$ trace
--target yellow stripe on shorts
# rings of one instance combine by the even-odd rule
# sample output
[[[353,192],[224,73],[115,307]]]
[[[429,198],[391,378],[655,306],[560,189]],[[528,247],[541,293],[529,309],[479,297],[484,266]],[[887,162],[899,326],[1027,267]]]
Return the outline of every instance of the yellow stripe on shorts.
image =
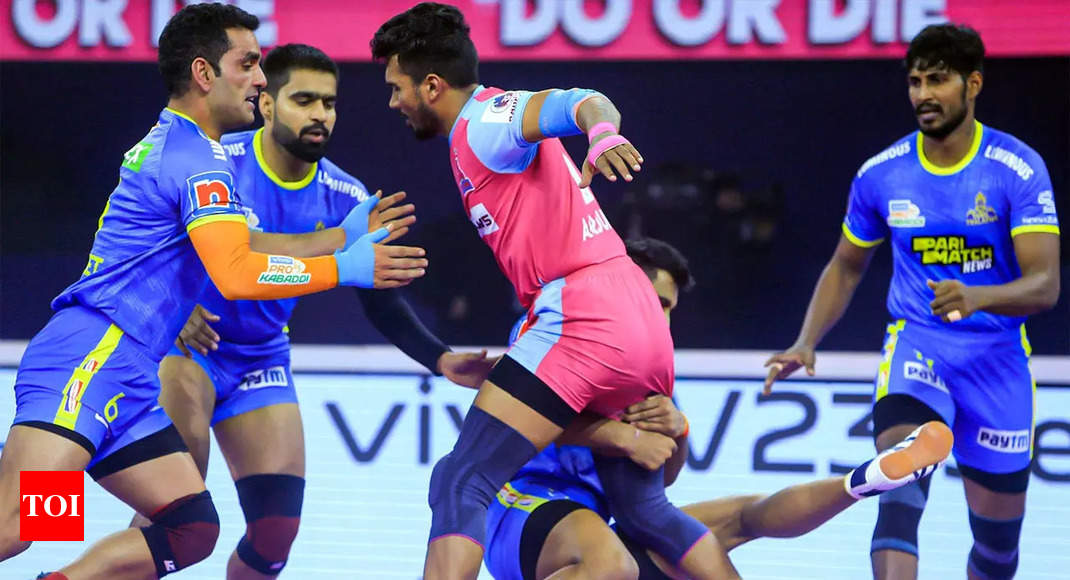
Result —
[[[63,395],[53,423],[74,431],[82,405],[81,401],[92,379],[114,351],[124,333],[117,325],[111,324],[103,337],[77,368],[75,368],[63,391]]]
[[[1029,360],[1032,353],[1032,347],[1027,335],[1025,324],[1020,325],[1021,344],[1027,359],[1027,367],[1029,371],[1031,383],[1032,411],[1030,433],[1030,459],[1032,460],[1035,448],[1036,407],[1036,392],[1037,384]]]
[[[530,513],[549,500],[545,498],[523,494],[518,491],[510,484],[506,483],[496,496],[497,500],[504,506],[508,508],[519,509]]]
[[[888,388],[890,379],[891,365],[898,339],[898,334],[904,327],[906,322],[905,319],[901,319],[892,324],[887,325],[888,338],[884,347],[884,354],[878,369],[877,386],[875,400],[879,400],[888,394]]]

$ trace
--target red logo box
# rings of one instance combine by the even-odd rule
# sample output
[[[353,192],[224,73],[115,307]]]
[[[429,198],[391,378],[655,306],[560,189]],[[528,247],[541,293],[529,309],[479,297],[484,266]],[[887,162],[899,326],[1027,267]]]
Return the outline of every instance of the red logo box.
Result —
[[[82,471],[21,471],[20,476],[20,541],[84,541],[84,477]]]

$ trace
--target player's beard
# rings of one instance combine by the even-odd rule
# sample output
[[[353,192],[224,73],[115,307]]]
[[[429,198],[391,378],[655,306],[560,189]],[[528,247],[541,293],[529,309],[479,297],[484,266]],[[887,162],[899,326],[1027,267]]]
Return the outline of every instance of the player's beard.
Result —
[[[962,124],[966,119],[968,112],[968,106],[966,96],[966,87],[964,86],[962,91],[960,108],[955,116],[947,119],[943,124],[927,129],[919,125],[919,130],[926,136],[934,139],[941,140],[945,138]]]
[[[408,118],[409,123],[417,139],[422,140],[426,140],[435,137],[438,133],[438,121],[432,109],[427,105],[421,102],[417,108]]]
[[[292,155],[300,160],[310,163],[314,163],[324,156],[330,139],[330,133],[326,126],[320,123],[316,123],[302,128],[300,134],[296,134],[288,127],[281,123],[275,123],[272,129],[272,138]],[[305,141],[301,137],[314,129],[321,129],[325,135],[324,141],[318,143]]]

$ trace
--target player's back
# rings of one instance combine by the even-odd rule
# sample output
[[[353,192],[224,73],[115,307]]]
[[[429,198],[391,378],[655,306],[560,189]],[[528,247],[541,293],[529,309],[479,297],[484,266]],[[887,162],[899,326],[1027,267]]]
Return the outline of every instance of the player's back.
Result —
[[[98,223],[87,266],[80,279],[66,289],[51,303],[54,311],[77,304],[102,312],[129,336],[145,346],[154,357],[163,358],[209,278],[188,237],[188,230],[209,222],[223,220],[244,221],[234,186],[233,167],[220,144],[206,136],[190,118],[166,108],[146,137],[126,153],[120,170],[120,182],[110,195]]]
[[[932,291],[925,285],[927,280],[957,279],[968,285],[1004,284],[1021,276],[1013,245],[1013,236],[1033,232],[1059,233],[1051,185],[1043,160],[1031,148],[1007,133],[976,123],[975,138],[965,158],[952,167],[937,167],[924,156],[922,135],[916,131],[861,165],[853,184],[843,232],[858,245],[871,245],[890,235],[895,268],[887,297],[890,315],[925,325],[963,331],[1016,331],[1025,319],[977,311],[962,321],[947,325],[931,313]]]
[[[512,282],[523,306],[530,306],[534,296],[545,283],[569,275],[586,267],[625,256],[624,244],[611,226],[589,188],[578,188],[580,173],[558,139],[545,139],[535,144],[524,141],[521,130],[522,111],[532,93],[521,91],[504,92],[500,89],[479,86],[465,105],[450,134],[451,165],[468,215],[479,234],[491,248],[502,271]]]
[[[241,193],[242,205],[250,229],[261,232],[294,234],[311,232],[338,225],[353,207],[369,196],[362,183],[325,158],[313,164],[307,174],[299,181],[287,182],[280,178],[265,161],[262,146],[263,129],[226,134],[220,141],[233,160]],[[256,301],[245,300],[231,301],[225,299],[213,285],[209,283],[198,301],[208,310],[220,316],[220,320],[212,326],[224,341],[242,344],[256,344],[275,339],[286,340],[282,333],[297,303],[297,298]],[[278,272],[264,272],[261,283],[286,284],[288,266],[280,264]]]

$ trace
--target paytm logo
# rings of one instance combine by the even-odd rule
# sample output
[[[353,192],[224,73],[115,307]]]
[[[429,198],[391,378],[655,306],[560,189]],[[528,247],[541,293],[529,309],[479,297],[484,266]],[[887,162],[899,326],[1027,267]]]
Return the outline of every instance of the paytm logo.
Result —
[[[924,383],[948,394],[948,390],[944,382],[931,367],[916,361],[909,361],[904,364],[904,378]]]
[[[1009,431],[997,430],[983,427],[979,430],[977,442],[983,447],[1002,453],[1016,453],[1027,452],[1030,448],[1030,430]]]
[[[261,369],[247,373],[243,376],[238,386],[239,390],[248,390],[267,387],[286,387],[289,383],[285,367],[283,366],[275,366],[264,369]]]

